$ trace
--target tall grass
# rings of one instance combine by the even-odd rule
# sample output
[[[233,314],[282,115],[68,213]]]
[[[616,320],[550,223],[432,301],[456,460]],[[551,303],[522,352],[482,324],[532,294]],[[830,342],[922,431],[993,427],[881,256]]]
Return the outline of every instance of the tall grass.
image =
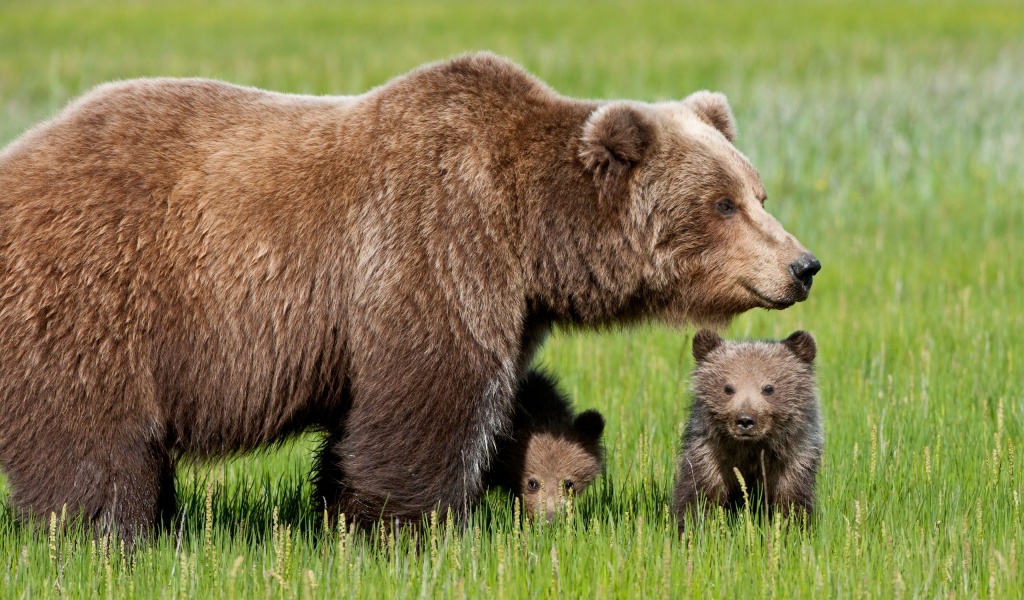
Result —
[[[666,100],[706,86],[728,93],[740,124],[739,144],[760,170],[770,194],[768,206],[825,264],[809,301],[782,312],[754,311],[733,322],[734,337],[778,337],[802,327],[817,335],[827,448],[819,479],[817,519],[807,531],[751,514],[717,514],[678,537],[669,505],[680,432],[688,413],[689,332],[655,327],[609,332],[558,331],[539,359],[559,375],[579,406],[599,408],[608,418],[608,473],[573,506],[572,516],[551,526],[525,521],[510,499],[492,492],[464,524],[428,517],[419,535],[339,531],[309,506],[312,435],[277,450],[228,462],[183,467],[177,480],[182,508],[176,531],[129,555],[54,518],[54,528],[26,529],[0,508],[0,597],[353,597],[712,596],[1023,597],[1024,401],[1022,381],[1024,182],[1024,69],[1024,6],[1011,2],[870,2],[780,3],[769,9],[745,2],[667,6],[653,2],[575,5],[557,2],[349,5],[310,1],[279,3],[17,3],[0,6],[0,141],[11,139],[85,89],[104,80],[145,75],[204,75],[294,92],[358,93],[420,63],[471,49],[490,48],[522,62],[564,94]]]

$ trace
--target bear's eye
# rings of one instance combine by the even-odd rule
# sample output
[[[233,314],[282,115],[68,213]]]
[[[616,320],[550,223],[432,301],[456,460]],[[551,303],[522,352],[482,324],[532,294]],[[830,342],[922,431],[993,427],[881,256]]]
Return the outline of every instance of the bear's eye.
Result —
[[[536,479],[535,479],[530,478],[527,482],[527,486],[530,491],[535,491],[538,489],[539,485]]]
[[[771,385],[767,385],[763,387],[762,392],[765,395],[772,395],[774,392],[774,387]]]
[[[736,392],[735,391],[734,387],[730,385],[725,385],[724,388],[724,392],[728,395],[732,395]]]
[[[736,210],[733,201],[727,198],[716,204],[716,208],[719,213],[725,216],[729,216],[735,213]]]
[[[567,480],[563,482],[564,489],[568,492],[571,491],[575,489],[575,485],[573,481],[571,480]]]

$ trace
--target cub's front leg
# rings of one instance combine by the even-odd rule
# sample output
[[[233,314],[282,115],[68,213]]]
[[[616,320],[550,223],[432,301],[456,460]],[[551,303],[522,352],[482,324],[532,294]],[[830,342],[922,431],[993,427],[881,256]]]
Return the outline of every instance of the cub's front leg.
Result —
[[[679,525],[679,532],[683,532],[687,518],[694,519],[709,517],[716,506],[724,506],[728,499],[728,486],[718,466],[706,454],[709,450],[701,446],[684,448],[677,473],[675,491],[675,504]]]

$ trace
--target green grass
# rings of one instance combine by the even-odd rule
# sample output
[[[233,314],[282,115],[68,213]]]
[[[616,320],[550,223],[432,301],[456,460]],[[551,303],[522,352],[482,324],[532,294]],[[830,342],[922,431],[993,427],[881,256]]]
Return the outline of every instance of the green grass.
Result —
[[[568,597],[1024,597],[1024,394],[1021,390],[1024,322],[1024,128],[1024,6],[1017,2],[849,2],[721,3],[680,6],[635,2],[571,4],[556,1],[485,3],[392,3],[376,8],[312,1],[285,2],[8,3],[0,7],[0,141],[7,142],[97,82],[143,75],[202,75],[286,91],[347,94],[360,92],[414,66],[471,49],[488,48],[516,59],[567,95],[662,100],[707,87],[729,95],[741,127],[738,143],[763,174],[772,210],[825,264],[809,301],[783,312],[754,311],[735,320],[731,336],[781,336],[805,327],[818,338],[820,386],[828,445],[819,480],[819,515],[808,533],[742,514],[715,518],[679,540],[669,506],[679,433],[688,411],[689,333],[653,327],[612,333],[557,332],[540,359],[562,377],[580,407],[598,407],[608,418],[608,474],[575,505],[572,517],[551,527],[520,522],[506,498],[493,493],[461,526],[428,525],[420,540],[324,531],[322,517],[308,508],[311,437],[257,456],[181,469],[178,486],[183,510],[179,530],[128,556],[72,529],[51,536],[19,526],[0,508],[0,597],[393,597],[562,595]]]

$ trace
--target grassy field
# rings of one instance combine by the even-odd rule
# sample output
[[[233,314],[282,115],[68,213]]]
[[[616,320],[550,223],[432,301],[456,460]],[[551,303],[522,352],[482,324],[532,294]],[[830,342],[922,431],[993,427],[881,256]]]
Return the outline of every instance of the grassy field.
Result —
[[[781,2],[732,2],[669,6],[659,2],[567,3],[551,0],[501,3],[393,3],[372,7],[318,1],[197,2],[0,3],[0,142],[6,143],[89,87],[106,80],[148,75],[202,75],[291,92],[357,94],[421,63],[472,49],[490,49],[518,60],[564,94],[663,101],[706,87],[728,94],[741,127],[738,143],[762,173],[774,213],[825,265],[809,301],[783,312],[754,311],[735,320],[730,336],[782,336],[803,327],[818,336],[820,385],[828,447],[819,480],[819,515],[807,533],[750,515],[716,517],[679,539],[668,507],[681,425],[688,413],[689,332],[657,328],[599,333],[560,331],[540,358],[561,377],[580,407],[598,407],[608,418],[608,472],[563,521],[549,527],[521,521],[506,497],[492,493],[464,525],[430,524],[422,540],[336,531],[308,506],[312,438],[230,462],[188,466],[179,472],[180,529],[129,555],[73,530],[51,535],[18,526],[2,506],[8,490],[0,479],[0,597],[125,597],[578,597],[1024,597],[1024,363],[1024,62],[1024,4],[1017,2]]]

